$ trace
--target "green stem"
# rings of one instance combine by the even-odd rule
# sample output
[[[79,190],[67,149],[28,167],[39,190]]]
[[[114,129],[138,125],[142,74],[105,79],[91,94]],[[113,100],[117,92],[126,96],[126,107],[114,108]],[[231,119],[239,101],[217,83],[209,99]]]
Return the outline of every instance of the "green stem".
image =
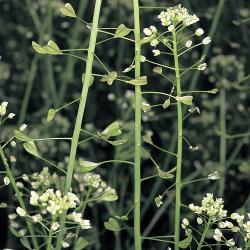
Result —
[[[226,141],[226,137],[222,137],[224,136],[220,137],[220,173],[221,177],[219,181],[219,185],[218,194],[219,196],[223,197],[225,186],[225,173],[226,153],[226,148],[227,146]],[[226,128],[226,91],[223,87],[220,92],[220,131],[225,134],[227,133]]]
[[[205,228],[199,243],[197,249],[197,250],[201,250],[203,243],[205,239],[207,233],[210,228],[211,221],[210,218]]]
[[[178,245],[180,238],[180,220],[181,198],[181,182],[182,160],[182,139],[183,141],[182,132],[182,104],[181,102],[177,102],[178,122],[177,139],[178,137],[177,148],[177,159],[176,180],[176,192],[175,213],[175,250],[179,250],[179,246]],[[177,89],[177,96],[181,98],[181,85],[179,68],[179,64],[177,42],[175,29],[173,32],[173,44],[174,56],[175,70]]]
[[[10,181],[11,184],[14,190],[19,203],[21,208],[27,211],[22,195],[17,186],[16,183],[15,179],[10,168],[6,158],[3,151],[2,147],[0,145],[0,155],[5,167],[7,176],[9,177]],[[31,236],[32,242],[34,246],[35,249],[38,250],[39,248],[39,246],[37,240],[35,236],[35,233],[31,223],[26,218],[26,222],[29,232]]]
[[[140,213],[141,205],[141,154],[141,109],[142,97],[141,88],[139,85],[135,87],[135,155],[134,162],[135,160],[134,171],[134,250],[142,250],[141,243]],[[140,19],[139,4],[138,0],[133,0],[134,18],[134,24],[135,46],[135,78],[140,77],[141,71],[141,54],[140,35],[141,37],[140,30]]]
[[[67,193],[71,187],[72,179],[74,168],[77,149],[82,123],[88,92],[90,79],[91,78],[93,62],[95,49],[96,41],[98,30],[98,25],[101,6],[102,0],[96,0],[91,32],[87,60],[86,64],[85,77],[82,90],[81,99],[79,104],[77,116],[71,144],[68,168],[66,178],[65,189],[65,193]],[[58,236],[56,247],[56,250],[60,250],[65,229],[66,211],[61,218],[61,230]]]
[[[52,240],[53,232],[52,228],[53,220],[51,222],[51,226],[49,232],[49,234],[47,240],[47,245],[46,249],[48,250],[52,250],[53,249],[52,244]]]

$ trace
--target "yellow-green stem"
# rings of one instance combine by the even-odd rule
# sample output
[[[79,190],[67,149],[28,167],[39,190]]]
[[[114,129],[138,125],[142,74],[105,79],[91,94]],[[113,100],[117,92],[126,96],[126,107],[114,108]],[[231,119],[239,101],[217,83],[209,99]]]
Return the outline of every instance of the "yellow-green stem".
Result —
[[[96,0],[92,24],[89,47],[88,50],[88,54],[86,64],[85,77],[82,90],[81,99],[79,104],[77,116],[75,126],[71,143],[71,147],[70,151],[69,162],[67,170],[65,189],[65,194],[70,190],[74,168],[77,149],[82,123],[88,93],[90,78],[91,78],[93,62],[97,36],[98,30],[98,25],[101,6],[102,0]],[[56,250],[60,250],[63,238],[65,232],[65,228],[66,212],[62,215],[60,224],[61,228],[57,239]]]
[[[176,191],[175,212],[175,234],[174,232],[175,240],[175,250],[179,250],[179,245],[178,247],[180,236],[180,220],[181,198],[181,182],[182,160],[182,121],[182,105],[180,101],[179,100],[177,104],[178,120],[178,124],[177,135],[178,139],[177,146],[177,159],[176,180]],[[176,79],[177,95],[179,97],[181,97],[181,84],[179,68],[179,63],[177,47],[177,44],[176,33],[174,29],[173,34],[173,47],[175,70]]]
[[[141,238],[140,217],[140,211],[141,205],[140,207],[141,197],[141,97],[141,86],[135,86],[135,155],[134,162],[135,162],[134,169],[134,250],[141,250]],[[140,21],[139,4],[138,0],[133,0],[134,16],[134,24],[135,46],[135,77],[140,77],[141,71],[141,46],[139,42],[140,40]]]

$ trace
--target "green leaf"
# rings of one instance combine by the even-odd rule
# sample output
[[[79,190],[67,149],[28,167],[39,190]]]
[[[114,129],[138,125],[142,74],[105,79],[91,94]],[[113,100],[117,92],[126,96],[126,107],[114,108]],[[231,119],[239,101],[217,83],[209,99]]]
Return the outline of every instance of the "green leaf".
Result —
[[[54,55],[58,55],[62,54],[62,52],[58,46],[54,41],[50,40],[49,40],[47,44],[48,45],[43,46],[43,49],[49,54]]]
[[[114,189],[109,189],[105,190],[103,194],[98,198],[103,201],[107,201],[109,202],[114,201],[118,199],[118,195],[116,193]]]
[[[107,82],[108,85],[112,85],[113,81],[116,79],[117,75],[118,75],[116,71],[112,71],[112,72],[107,73],[109,74],[103,75],[103,76],[100,81],[103,82]]]
[[[75,13],[74,9],[70,3],[66,3],[61,9],[60,7],[60,12],[64,15],[70,17],[76,17],[76,13]]]
[[[26,141],[23,145],[24,149],[30,154],[34,156],[39,157],[39,156],[36,145],[33,141],[28,141],[27,143]]]
[[[81,172],[86,173],[91,171],[98,167],[100,164],[98,163],[96,163],[88,161],[81,161],[80,164],[81,169],[80,167]]]
[[[74,250],[81,250],[86,248],[89,244],[88,240],[82,237],[79,237],[76,241],[75,247]]]
[[[26,141],[31,141],[33,140],[26,135],[20,131],[18,130],[14,130],[14,134],[15,138],[21,141],[28,142]]]
[[[178,97],[179,96],[175,97],[176,100],[181,102],[182,103],[186,105],[190,105],[188,106],[192,105],[193,96],[186,96]]]
[[[123,139],[119,140],[113,141],[109,141],[107,142],[114,146],[117,146],[125,144],[127,141],[126,139]]]
[[[30,250],[32,250],[32,248],[27,238],[21,238],[20,241],[22,245],[26,248]]]
[[[142,77],[138,77],[134,79],[127,81],[126,82],[133,85],[146,85],[147,83],[147,77],[145,76],[140,76]]]
[[[170,99],[168,99],[163,103],[163,107],[162,105],[163,109],[164,109],[168,108],[170,105],[171,104]]]
[[[94,76],[92,75],[90,76],[89,87],[93,85],[94,81]],[[82,76],[82,82],[84,85],[85,79],[85,73],[83,73]]]
[[[120,230],[120,227],[118,221],[113,218],[109,218],[109,221],[108,222],[104,222],[104,227],[108,230],[116,232]]]
[[[47,54],[46,50],[37,43],[34,41],[32,41],[32,46],[35,51],[40,54]]]
[[[119,220],[124,221],[128,221],[128,216],[127,215],[119,216],[115,215],[117,216],[113,216]]]
[[[114,37],[114,38],[118,38],[123,37],[129,34],[130,33],[130,29],[128,28],[123,24],[121,24],[121,26],[120,24],[116,30]]]
[[[181,249],[185,249],[191,244],[192,240],[192,236],[190,233],[186,238],[178,243],[178,245]]]
[[[108,139],[113,136],[117,136],[121,134],[122,132],[120,127],[120,123],[116,121],[114,122],[109,125],[100,133],[98,133],[100,136],[106,138],[104,139]]]
[[[53,120],[57,112],[57,110],[52,108],[53,109],[49,109],[47,116],[47,121],[49,122]]]
[[[174,177],[173,173],[172,175],[170,171],[173,171],[171,170],[166,172],[162,170],[159,168],[157,168],[157,170],[159,177],[163,178],[164,179],[170,179]]]

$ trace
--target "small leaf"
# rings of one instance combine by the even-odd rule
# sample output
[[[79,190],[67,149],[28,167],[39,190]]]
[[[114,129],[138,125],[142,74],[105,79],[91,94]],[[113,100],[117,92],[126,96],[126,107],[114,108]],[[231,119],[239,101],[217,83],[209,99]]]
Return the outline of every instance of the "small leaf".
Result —
[[[118,146],[126,143],[128,141],[126,139],[123,139],[119,140],[113,141],[109,141],[107,142],[114,146]]]
[[[63,6],[65,7],[60,8],[60,12],[64,15],[70,17],[76,17],[76,13],[75,13],[74,9],[70,3],[67,3]]]
[[[34,41],[32,41],[32,46],[35,51],[40,54],[47,54],[46,50],[37,43]]]
[[[186,238],[178,243],[178,245],[181,249],[185,249],[191,244],[192,240],[192,236],[190,233]]]
[[[27,143],[26,141],[23,145],[24,149],[30,154],[34,156],[39,157],[39,156],[36,145],[33,141],[28,141]]]
[[[179,96],[175,97],[176,100],[181,102],[182,103],[186,105],[190,105],[188,106],[192,105],[193,96],[186,96],[178,97]]]
[[[118,38],[123,37],[129,34],[130,33],[130,29],[128,28],[123,24],[121,24],[121,26],[120,24],[116,30],[114,37],[114,38]]]
[[[20,131],[18,130],[14,130],[14,134],[15,138],[21,141],[28,142],[26,141],[31,141],[33,140],[26,135]]]
[[[120,127],[120,123],[116,121],[114,122],[109,125],[100,133],[98,134],[101,136],[105,138],[106,139],[108,139],[113,136],[117,136],[121,134],[122,132]]]
[[[80,167],[81,172],[86,173],[91,171],[98,167],[100,164],[98,163],[96,163],[88,161],[81,161],[80,163],[81,169]]]
[[[107,73],[109,74],[103,75],[103,76],[100,81],[103,82],[107,82],[108,85],[112,85],[113,81],[116,79],[117,75],[118,75],[116,71],[112,71],[112,72]]]
[[[120,227],[118,221],[113,218],[109,218],[109,221],[108,222],[104,222],[104,227],[108,230],[116,232],[120,230]]]
[[[54,41],[50,40],[49,40],[47,44],[48,45],[43,46],[43,49],[49,54],[54,55],[58,55],[62,54],[61,50],[60,49],[56,43]]]
[[[168,99],[163,103],[163,107],[162,105],[163,109],[165,109],[169,107],[171,103],[170,104],[170,99]]]
[[[114,190],[115,189],[109,189],[105,191],[99,198],[100,200],[109,202],[114,201],[118,199],[118,196]]]
[[[175,176],[168,171],[166,172],[162,170],[159,168],[157,168],[157,170],[159,177],[163,178],[164,179],[170,179],[174,177]]]
[[[127,81],[126,82],[133,85],[146,85],[147,83],[147,77],[145,76],[140,76],[142,77],[138,77],[134,79]]]
[[[22,245],[26,248],[30,250],[32,250],[32,248],[27,238],[21,238],[20,241]]]
[[[75,250],[81,250],[86,248],[89,244],[88,240],[84,239],[86,238],[80,237],[76,240],[76,243],[74,249]]]
[[[94,81],[94,76],[92,75],[90,76],[89,87],[93,85]],[[84,85],[85,77],[85,73],[83,73],[82,76],[82,82]]]
[[[57,110],[52,108],[53,109],[49,109],[47,116],[47,121],[49,122],[53,120],[57,112]]]
[[[117,216],[113,216],[119,220],[124,221],[128,221],[128,216],[127,215],[119,216],[115,215]]]

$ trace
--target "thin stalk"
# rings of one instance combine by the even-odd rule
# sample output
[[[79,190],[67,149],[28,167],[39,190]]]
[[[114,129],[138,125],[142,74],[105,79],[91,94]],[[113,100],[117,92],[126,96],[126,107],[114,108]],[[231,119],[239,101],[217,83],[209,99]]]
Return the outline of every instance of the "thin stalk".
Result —
[[[221,177],[219,181],[219,184],[218,195],[223,198],[225,186],[225,175],[226,155],[226,150],[227,146],[226,137],[221,136],[220,139],[220,173]],[[220,92],[220,131],[225,134],[227,133],[226,128],[226,91],[223,87]]]
[[[92,69],[95,49],[96,41],[98,30],[98,25],[101,6],[102,0],[96,0],[93,19],[93,23],[91,31],[90,40],[88,51],[87,61],[86,64],[85,77],[82,90],[81,99],[79,104],[77,116],[75,126],[71,143],[71,147],[70,151],[69,162],[67,170],[66,180],[65,187],[65,193],[67,193],[71,187],[72,179],[74,168],[77,149],[82,123],[82,121],[85,109],[86,102],[88,94],[89,84],[92,72]],[[65,229],[66,212],[61,216],[61,230],[58,236],[56,247],[56,250],[60,250]]]
[[[135,87],[135,154],[134,163],[135,161],[134,170],[134,250],[142,250],[141,243],[140,213],[141,207],[141,149],[141,128],[142,130],[141,123],[141,110],[142,97],[141,88],[139,85]],[[138,0],[133,0],[134,18],[134,25],[135,47],[135,78],[140,77],[141,73],[141,46],[140,42],[141,37],[140,30],[140,15],[139,4]]]
[[[19,190],[16,184],[16,182],[11,170],[8,163],[2,148],[0,145],[0,155],[3,162],[4,166],[6,170],[6,173],[10,180],[10,182],[15,192],[16,196],[21,208],[27,211],[25,204],[20,191]],[[29,232],[31,236],[31,239],[35,249],[38,250],[39,248],[39,246],[37,240],[35,236],[35,233],[31,223],[29,222],[27,218],[26,217],[26,222],[28,229]]]
[[[180,238],[180,220],[181,198],[181,182],[182,160],[182,139],[183,141],[182,132],[182,104],[181,102],[177,102],[178,122],[177,139],[178,137],[177,146],[177,159],[176,180],[176,191],[175,212],[175,250],[179,250],[179,246],[178,245]],[[174,56],[175,70],[177,89],[177,96],[181,98],[181,85],[179,67],[178,51],[177,44],[176,33],[174,29],[173,34],[173,44]]]
[[[49,234],[47,240],[47,245],[46,249],[49,250],[53,249],[52,244],[52,236],[53,236],[52,223],[49,231]],[[52,222],[53,224],[53,221]]]
[[[210,218],[205,228],[199,243],[197,249],[197,250],[201,250],[203,243],[205,239],[207,233],[210,228],[211,223]]]

